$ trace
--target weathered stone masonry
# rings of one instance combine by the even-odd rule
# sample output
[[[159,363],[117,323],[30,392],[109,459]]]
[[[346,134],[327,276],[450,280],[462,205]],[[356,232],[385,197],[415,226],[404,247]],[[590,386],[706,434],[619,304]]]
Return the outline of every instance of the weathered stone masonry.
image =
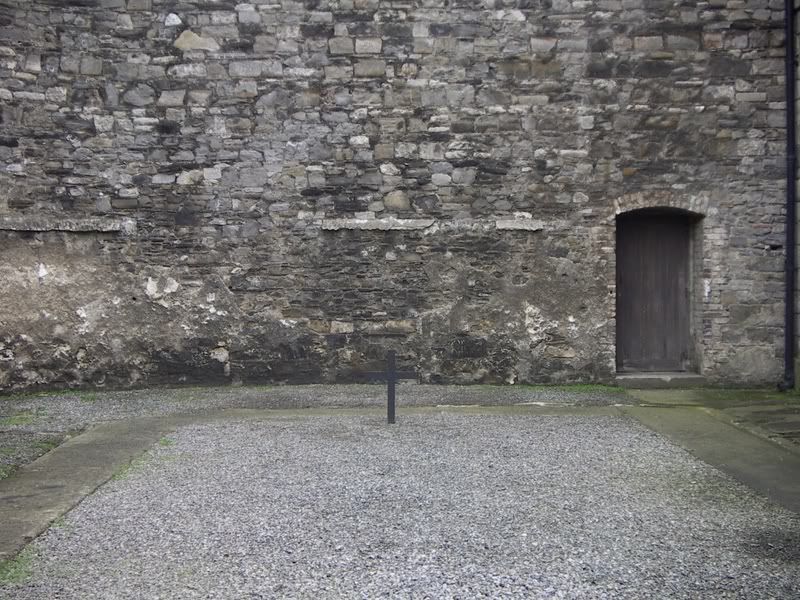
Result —
[[[347,380],[356,371],[375,367],[390,346],[427,381],[542,382],[611,381],[615,371],[615,216],[630,209],[669,206],[696,212],[692,300],[693,367],[714,383],[775,383],[781,375],[784,152],[782,3],[778,0],[683,1],[639,0],[331,0],[234,2],[226,0],[0,0],[0,386],[4,391],[42,386],[127,385],[184,381],[223,382]]]

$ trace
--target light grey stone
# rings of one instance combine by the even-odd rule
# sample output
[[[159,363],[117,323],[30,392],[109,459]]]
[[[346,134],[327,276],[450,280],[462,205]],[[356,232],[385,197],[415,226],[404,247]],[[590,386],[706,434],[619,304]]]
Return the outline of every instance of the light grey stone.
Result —
[[[354,45],[353,38],[347,37],[334,37],[329,40],[329,45],[330,53],[334,55],[348,55],[354,53]]]
[[[138,84],[138,85],[130,89],[123,94],[123,101],[128,104],[140,107],[149,105],[155,103],[155,91],[149,86],[145,84]]]
[[[173,44],[177,48],[184,51],[204,50],[207,51],[217,51],[221,48],[214,38],[206,37],[202,37],[187,29],[180,34]]]
[[[384,196],[383,201],[384,205],[387,210],[396,210],[400,211],[411,210],[410,202],[406,193],[401,190],[395,190],[390,192]]]
[[[90,56],[85,56],[80,59],[80,73],[86,75],[101,75],[103,68],[103,62],[101,58]]]
[[[168,90],[162,91],[158,100],[158,106],[183,106],[186,94],[185,88],[180,90]]]

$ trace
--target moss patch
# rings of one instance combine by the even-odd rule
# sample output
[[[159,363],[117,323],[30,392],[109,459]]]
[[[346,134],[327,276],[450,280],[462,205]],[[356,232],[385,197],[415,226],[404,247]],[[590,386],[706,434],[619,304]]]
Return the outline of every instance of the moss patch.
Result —
[[[56,439],[46,439],[34,442],[34,447],[42,453],[40,454],[45,454],[59,445],[60,441]]]
[[[148,454],[143,454],[133,459],[133,460],[121,467],[112,475],[111,480],[116,481],[124,480],[130,476],[137,470],[144,466],[148,462],[149,458]]]
[[[617,394],[623,394],[627,391],[623,387],[600,384],[516,384],[512,385],[484,385],[478,386],[488,389],[517,389],[533,391],[552,391],[583,394],[592,393]]]
[[[33,548],[26,547],[14,558],[0,562],[0,584],[15,584],[24,582],[32,576],[32,563],[34,556]]]
[[[35,421],[37,414],[28,412],[26,413],[20,413],[16,415],[0,418],[0,426],[11,426],[26,425]]]
[[[0,480],[7,478],[15,472],[17,468],[17,465],[9,464],[0,464]]]

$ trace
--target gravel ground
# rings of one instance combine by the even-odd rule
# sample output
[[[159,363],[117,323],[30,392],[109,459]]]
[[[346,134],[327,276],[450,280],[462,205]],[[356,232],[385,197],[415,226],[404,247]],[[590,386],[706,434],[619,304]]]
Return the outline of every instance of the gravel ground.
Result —
[[[384,406],[386,401],[386,385],[309,385],[303,386],[211,387],[158,388],[130,391],[83,391],[21,396],[0,396],[0,479],[12,473],[14,469],[33,460],[64,439],[96,423],[139,417],[196,414],[228,408],[287,408]],[[559,405],[606,405],[618,403],[634,403],[633,399],[619,390],[597,386],[551,387],[519,386],[451,386],[404,384],[398,387],[398,406],[430,406],[444,404],[508,405],[522,403],[535,403]]]
[[[502,598],[800,598],[800,517],[776,507],[635,422],[620,417],[469,415],[445,411],[426,415],[405,415],[392,427],[371,416],[288,417],[185,427],[153,448],[122,477],[102,487],[32,545],[32,580],[0,590],[8,599],[93,598]]]

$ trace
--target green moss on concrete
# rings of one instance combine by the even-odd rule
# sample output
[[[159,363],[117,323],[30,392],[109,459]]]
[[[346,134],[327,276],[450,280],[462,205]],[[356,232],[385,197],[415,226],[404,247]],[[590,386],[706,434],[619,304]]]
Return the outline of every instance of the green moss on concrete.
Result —
[[[4,561],[0,561],[0,584],[14,584],[23,583],[31,577],[34,554],[32,547],[25,547],[16,557]]]

